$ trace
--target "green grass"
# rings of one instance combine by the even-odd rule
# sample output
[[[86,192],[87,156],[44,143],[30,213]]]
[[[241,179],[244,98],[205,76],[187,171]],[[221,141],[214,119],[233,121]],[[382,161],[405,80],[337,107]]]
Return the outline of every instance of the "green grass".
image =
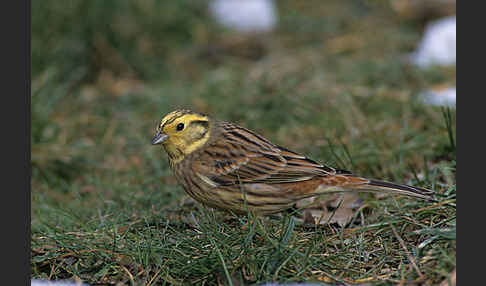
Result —
[[[420,24],[400,20],[388,6],[369,1],[341,1],[311,2],[279,1],[280,26],[271,36],[242,39],[216,26],[207,18],[204,1],[134,2],[54,1],[32,2],[32,113],[31,273],[33,278],[58,279],[79,279],[93,285],[117,284],[140,285],[229,285],[256,284],[267,281],[312,281],[387,285],[399,283],[437,285],[456,267],[456,138],[456,110],[425,106],[415,99],[419,91],[428,87],[455,83],[456,68],[435,68],[419,70],[403,62],[402,56],[413,50],[421,35]],[[157,123],[166,113],[181,107],[190,108],[253,129],[278,144],[300,152],[331,166],[348,169],[359,175],[436,189],[438,204],[399,197],[374,198],[363,194],[365,206],[357,212],[351,224],[344,228],[328,224],[317,227],[302,224],[291,216],[257,218],[224,214],[186,201],[187,197],[171,175],[164,150],[150,144]]]

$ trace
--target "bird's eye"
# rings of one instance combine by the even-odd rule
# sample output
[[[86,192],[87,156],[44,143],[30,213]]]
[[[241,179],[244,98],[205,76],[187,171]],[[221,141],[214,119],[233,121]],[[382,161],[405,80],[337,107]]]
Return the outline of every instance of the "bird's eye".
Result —
[[[184,129],[184,124],[183,123],[179,123],[176,128],[177,131],[180,131]]]

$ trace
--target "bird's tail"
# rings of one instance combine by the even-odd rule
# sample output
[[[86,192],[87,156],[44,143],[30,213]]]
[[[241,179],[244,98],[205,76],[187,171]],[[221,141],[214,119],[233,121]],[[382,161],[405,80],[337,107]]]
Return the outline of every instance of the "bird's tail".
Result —
[[[431,201],[436,201],[433,197],[434,191],[418,187],[371,179],[367,179],[354,176],[338,175],[331,180],[328,178],[323,177],[323,183],[316,193],[325,194],[323,193],[346,192],[371,192],[378,193],[383,192],[409,196]]]
[[[371,179],[368,183],[360,186],[359,189],[364,191],[368,190],[372,192],[385,192],[392,193],[414,197],[432,201],[436,201],[432,196],[435,192],[431,190],[402,184],[398,184],[384,181],[375,180]]]

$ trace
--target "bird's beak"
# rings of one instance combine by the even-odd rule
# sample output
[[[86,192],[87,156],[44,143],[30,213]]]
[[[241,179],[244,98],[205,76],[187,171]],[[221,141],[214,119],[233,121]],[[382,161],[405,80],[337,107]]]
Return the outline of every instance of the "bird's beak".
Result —
[[[159,131],[158,131],[152,141],[152,144],[155,145],[163,143],[169,136],[166,134]]]

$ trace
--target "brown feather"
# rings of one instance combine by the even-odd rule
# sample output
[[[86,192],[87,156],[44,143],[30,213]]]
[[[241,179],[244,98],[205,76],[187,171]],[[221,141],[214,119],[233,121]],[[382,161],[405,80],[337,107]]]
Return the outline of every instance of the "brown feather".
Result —
[[[335,174],[335,170],[311,160],[304,156],[284,148],[278,146],[272,143],[261,136],[251,131],[233,124],[225,122],[217,122],[218,132],[216,140],[210,140],[207,145],[203,147],[204,151],[195,156],[193,167],[196,171],[207,176],[215,179],[223,185],[230,185],[244,183],[260,183],[275,184],[287,182],[297,182],[309,180],[317,176],[325,176]],[[215,162],[211,167],[204,162]]]

